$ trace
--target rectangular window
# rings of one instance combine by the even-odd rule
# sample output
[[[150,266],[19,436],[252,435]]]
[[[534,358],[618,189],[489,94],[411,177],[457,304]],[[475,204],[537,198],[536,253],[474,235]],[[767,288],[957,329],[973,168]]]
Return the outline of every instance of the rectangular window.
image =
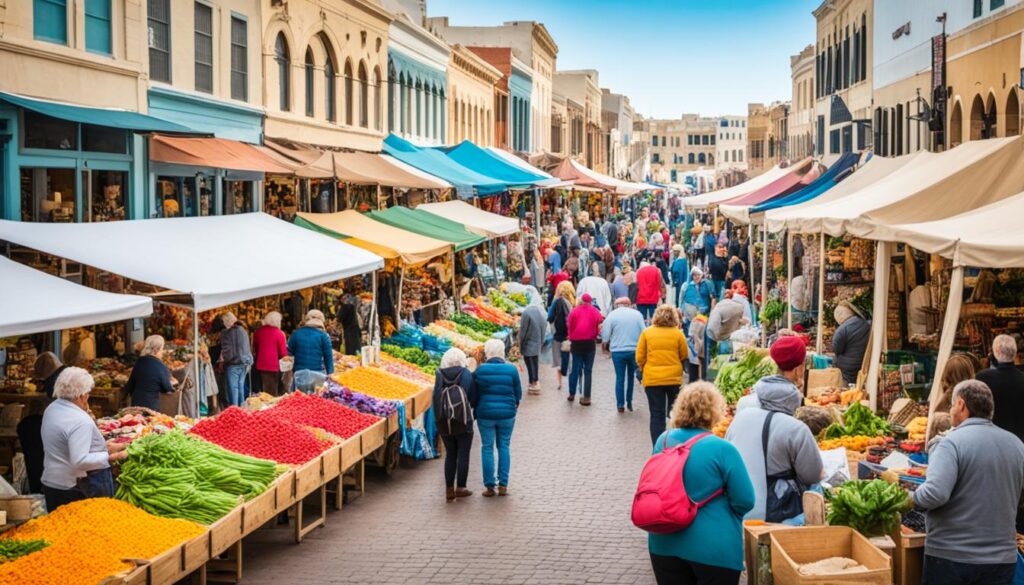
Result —
[[[109,55],[111,51],[111,0],[86,0],[85,11],[85,25],[86,47],[88,51]]]
[[[990,0],[990,10],[995,10],[1002,7],[1005,3],[1005,0]]]
[[[816,130],[817,128],[817,151],[818,155],[824,155],[825,133],[825,124],[823,115],[819,115],[817,118]]]
[[[29,110],[24,110],[24,129],[23,148],[30,148],[56,150],[78,150],[78,124],[36,113]]]
[[[232,15],[231,20],[231,97],[236,100],[247,101],[247,21]]]
[[[840,144],[841,138],[839,129],[835,129],[830,132],[830,145],[829,154],[835,154],[840,152]]]
[[[127,154],[127,134],[125,130],[87,124],[83,124],[81,128],[82,130],[82,151],[122,154]]]
[[[208,93],[213,93],[213,33],[212,8],[204,3],[196,2],[194,7],[195,23],[194,45],[195,51],[195,90]]]
[[[33,30],[35,39],[67,45],[67,0],[33,0]]]
[[[658,137],[657,135],[653,135],[653,146],[656,147],[658,146]],[[500,117],[500,108],[499,110],[499,115]],[[500,118],[499,119],[499,121],[501,121]]]
[[[148,38],[150,78],[156,81],[171,82],[170,47],[170,24],[169,6],[170,0],[148,0]]]

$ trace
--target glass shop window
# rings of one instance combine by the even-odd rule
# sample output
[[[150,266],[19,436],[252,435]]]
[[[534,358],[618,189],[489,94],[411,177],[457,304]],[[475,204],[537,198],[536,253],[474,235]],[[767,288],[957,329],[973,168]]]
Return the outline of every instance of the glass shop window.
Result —
[[[24,109],[24,131],[23,148],[58,150],[77,150],[78,146],[77,135],[79,126],[75,123],[32,112]]]
[[[20,175],[22,221],[35,222],[74,222],[76,218],[75,207],[76,196],[75,189],[75,169],[36,168],[22,167]]]

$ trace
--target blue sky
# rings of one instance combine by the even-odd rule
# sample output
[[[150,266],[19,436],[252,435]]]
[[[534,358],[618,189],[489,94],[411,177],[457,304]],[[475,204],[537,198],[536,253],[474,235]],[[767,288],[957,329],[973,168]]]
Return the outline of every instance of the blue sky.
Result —
[[[602,86],[629,96],[637,111],[648,117],[671,118],[686,112],[709,115],[746,114],[747,103],[791,98],[789,57],[815,41],[815,21],[811,12],[822,0],[473,0],[426,0],[429,16],[449,16],[452,25],[492,25],[511,20],[535,20],[544,23],[559,46],[558,69],[598,69]]]

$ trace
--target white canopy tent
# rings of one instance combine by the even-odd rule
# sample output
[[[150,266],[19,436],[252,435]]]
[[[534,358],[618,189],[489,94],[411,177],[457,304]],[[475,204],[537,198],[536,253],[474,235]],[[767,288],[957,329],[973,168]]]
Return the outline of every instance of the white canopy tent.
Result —
[[[535,188],[546,189],[551,189],[570,188],[574,185],[574,181],[564,181],[555,177],[543,170],[530,164],[514,154],[503,149],[495,147],[487,147],[484,149],[509,164],[530,173],[540,175],[548,179],[537,184]]]
[[[470,204],[460,200],[421,204],[416,208],[455,222],[463,224],[467,230],[491,239],[510,235],[520,231],[519,220],[514,217],[506,217],[479,209]]]
[[[152,300],[147,297],[103,292],[76,284],[66,279],[51,275],[0,256],[0,308],[0,338],[61,330],[148,316],[152,313]]]
[[[788,173],[790,169],[776,166],[762,174],[749,180],[734,186],[702,194],[697,196],[684,198],[681,203],[688,210],[703,209],[713,204],[751,193],[775,181]]]
[[[378,255],[310,231],[261,213],[224,216],[154,219],[97,223],[53,224],[19,222],[0,220],[0,239],[24,246],[192,297],[195,311],[210,310],[244,300],[292,291],[365,273],[381,268],[384,260]]]
[[[616,194],[627,196],[632,195],[649,190],[661,190],[661,187],[656,186],[645,183],[625,181],[597,172],[581,164],[574,160],[569,159],[571,164],[577,172],[600,183],[613,186],[615,189]]]

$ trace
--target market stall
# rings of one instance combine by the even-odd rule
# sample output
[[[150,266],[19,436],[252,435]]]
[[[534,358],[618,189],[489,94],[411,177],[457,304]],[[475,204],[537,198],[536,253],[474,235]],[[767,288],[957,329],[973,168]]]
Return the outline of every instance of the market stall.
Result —
[[[682,198],[682,203],[688,213],[694,213],[711,205],[750,193],[770,184],[792,172],[792,167],[776,165],[771,169],[760,175],[749,180],[734,186],[694,196]]]
[[[384,153],[420,170],[450,182],[461,199],[468,199],[478,196],[492,195],[506,191],[514,184],[488,175],[460,164],[440,150],[417,146],[391,133],[384,141]]]

